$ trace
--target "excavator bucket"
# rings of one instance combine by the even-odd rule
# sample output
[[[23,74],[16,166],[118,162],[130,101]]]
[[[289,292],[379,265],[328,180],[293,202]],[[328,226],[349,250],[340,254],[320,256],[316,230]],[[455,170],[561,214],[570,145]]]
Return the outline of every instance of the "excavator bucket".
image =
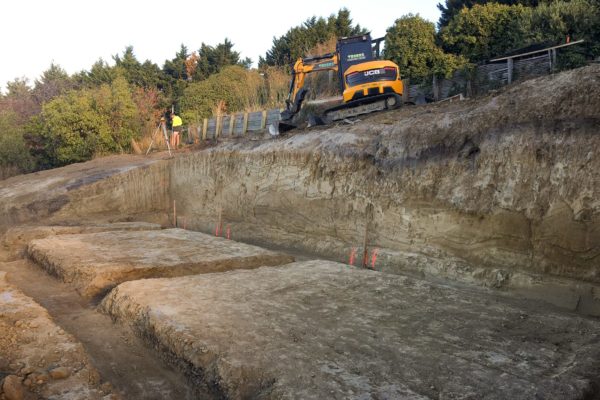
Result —
[[[289,131],[293,129],[297,128],[297,126],[283,121],[276,121],[269,125],[268,130],[270,135],[274,137]]]

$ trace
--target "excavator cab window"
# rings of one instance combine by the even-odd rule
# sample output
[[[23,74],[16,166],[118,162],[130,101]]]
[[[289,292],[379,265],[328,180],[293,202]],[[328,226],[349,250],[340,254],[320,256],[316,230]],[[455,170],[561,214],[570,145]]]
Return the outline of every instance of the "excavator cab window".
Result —
[[[372,44],[372,40],[370,34],[366,34],[364,35],[339,39],[337,45],[337,52],[339,59],[339,68],[338,72],[341,89],[342,92],[344,89],[344,80],[343,78],[347,69],[353,65],[370,61],[374,59]]]

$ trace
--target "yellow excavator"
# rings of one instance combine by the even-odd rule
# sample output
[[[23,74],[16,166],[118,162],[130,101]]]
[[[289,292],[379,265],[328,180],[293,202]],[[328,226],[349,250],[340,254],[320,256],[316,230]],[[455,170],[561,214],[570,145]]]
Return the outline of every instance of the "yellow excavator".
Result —
[[[294,118],[299,112],[308,90],[304,86],[306,76],[311,73],[326,71],[334,71],[338,73],[343,103],[339,105],[324,111],[322,115],[312,117],[309,125],[324,124],[371,112],[399,107],[402,103],[403,86],[398,66],[390,60],[380,60],[380,44],[385,38],[372,39],[370,34],[356,36],[338,39],[335,52],[316,57],[300,58],[295,62],[292,72],[292,78],[285,109],[281,114],[281,121],[269,126],[269,132],[274,136],[295,128]]]

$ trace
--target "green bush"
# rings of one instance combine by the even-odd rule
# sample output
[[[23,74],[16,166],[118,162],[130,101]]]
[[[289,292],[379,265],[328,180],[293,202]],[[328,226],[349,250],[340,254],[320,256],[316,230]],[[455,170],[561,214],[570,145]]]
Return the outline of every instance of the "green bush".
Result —
[[[41,143],[40,156],[46,166],[57,166],[89,160],[95,156],[129,149],[132,138],[137,137],[140,131],[138,111],[132,99],[130,88],[124,78],[118,77],[110,84],[105,84],[95,89],[87,89],[69,92],[45,104],[39,117],[30,124],[29,129],[32,142]]]
[[[600,5],[597,1],[587,0],[573,0],[569,1],[557,1],[541,5],[533,10],[532,17],[532,27],[538,41],[551,41],[557,43],[564,42],[568,35],[572,41],[584,39],[583,45],[559,50],[559,68],[563,69],[581,66],[585,64],[586,60],[600,55]]]
[[[2,112],[0,115],[0,180],[12,175],[29,172],[33,170],[35,165],[33,158],[29,152],[24,139],[24,130],[17,122],[18,118],[14,113],[8,112]]]
[[[191,83],[185,90],[181,102],[181,113],[184,123],[199,123],[201,119],[211,117],[219,105],[219,103],[224,102],[226,113],[241,111],[259,103],[260,91],[265,84],[264,80],[257,71],[251,71],[239,66],[230,66],[225,68],[219,73],[212,75],[207,79],[199,82]]]
[[[471,8],[463,8],[440,33],[441,39],[446,50],[455,54],[459,54],[467,58],[472,62],[486,60],[524,46],[536,38],[531,26],[532,14],[532,8],[517,5],[511,6],[495,3],[489,3],[484,5],[476,5]]]
[[[583,65],[586,60],[600,55],[600,5],[597,0],[546,1],[536,7],[526,7],[522,5],[507,5],[490,2],[484,5],[475,5],[471,8],[464,8],[451,19],[447,26],[442,28],[439,35],[446,50],[466,57],[473,62],[483,61],[531,44],[544,42],[557,43],[565,42],[568,35],[573,40],[585,39],[585,43],[577,49],[559,50],[559,56],[564,67]]]

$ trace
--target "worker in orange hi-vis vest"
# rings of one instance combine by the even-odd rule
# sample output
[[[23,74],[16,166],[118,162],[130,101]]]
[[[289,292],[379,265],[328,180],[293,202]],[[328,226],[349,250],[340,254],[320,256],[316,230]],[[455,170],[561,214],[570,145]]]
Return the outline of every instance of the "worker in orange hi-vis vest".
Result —
[[[171,148],[176,149],[179,147],[180,141],[180,137],[182,126],[182,119],[174,113],[172,115],[171,113],[172,124]]]

